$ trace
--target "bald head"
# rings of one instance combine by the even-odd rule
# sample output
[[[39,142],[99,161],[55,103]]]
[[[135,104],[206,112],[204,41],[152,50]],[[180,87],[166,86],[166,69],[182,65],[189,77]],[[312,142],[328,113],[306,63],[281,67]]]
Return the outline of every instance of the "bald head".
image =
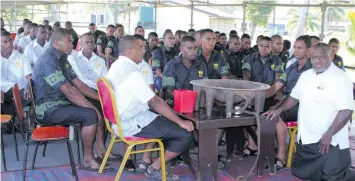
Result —
[[[120,39],[118,47],[120,56],[124,56],[130,59],[134,62],[138,64],[142,62],[144,53],[138,40],[138,39],[131,35],[125,35]]]

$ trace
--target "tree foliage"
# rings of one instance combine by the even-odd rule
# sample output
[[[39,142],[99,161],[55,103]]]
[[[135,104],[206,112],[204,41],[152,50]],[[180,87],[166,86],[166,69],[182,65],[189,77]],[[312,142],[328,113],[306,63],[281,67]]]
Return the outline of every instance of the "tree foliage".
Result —
[[[348,15],[349,20],[351,23],[350,28],[349,26],[349,31],[350,37],[346,44],[347,44],[347,48],[349,52],[353,55],[355,55],[355,11],[351,12],[349,12]]]
[[[255,29],[257,26],[262,27],[266,27],[268,24],[269,17],[270,15],[273,11],[275,7],[271,6],[267,6],[256,4],[248,4],[246,10],[246,17],[252,24],[251,31],[251,35],[253,38],[255,31]],[[271,3],[276,3],[274,2],[268,2]]]
[[[321,23],[319,18],[320,14],[319,13],[315,13],[315,11],[309,10],[308,13],[305,26],[306,29],[312,31],[310,32],[315,32],[319,30],[321,26],[320,23]],[[300,18],[300,14],[299,10],[295,10],[297,11],[293,13],[293,15],[289,21],[287,25],[288,29],[290,32],[294,32],[296,29],[298,25],[298,22]]]
[[[13,5],[13,7],[1,9],[1,15],[3,18],[5,22],[5,24],[7,23],[10,31],[15,31],[16,22],[19,21],[23,22],[22,21],[23,19],[28,17],[29,9],[26,8],[26,6],[17,5],[15,8]]]

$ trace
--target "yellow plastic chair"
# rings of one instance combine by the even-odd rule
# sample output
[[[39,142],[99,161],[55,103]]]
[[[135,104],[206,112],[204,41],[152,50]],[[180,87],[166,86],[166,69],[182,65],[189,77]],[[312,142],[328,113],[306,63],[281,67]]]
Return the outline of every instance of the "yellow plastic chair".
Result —
[[[108,130],[111,134],[111,140],[105,155],[99,170],[100,175],[101,174],[107,161],[109,154],[111,151],[114,144],[118,142],[123,142],[127,144],[128,148],[125,154],[117,174],[114,181],[118,181],[123,171],[125,165],[128,159],[129,155],[134,154],[148,152],[156,151],[160,151],[161,158],[162,180],[166,181],[166,174],[165,159],[164,148],[163,144],[160,139],[145,138],[135,137],[134,136],[124,137],[123,135],[116,105],[116,102],[113,90],[109,82],[106,78],[102,77],[97,81],[97,83],[99,96],[104,116],[106,126]],[[144,144],[149,143],[158,143],[160,148],[148,149],[144,150],[132,151],[132,148],[137,145]],[[110,125],[111,122],[113,126],[117,126],[118,134],[113,131]]]
[[[286,125],[287,129],[289,133],[290,138],[289,143],[288,157],[287,162],[287,167],[291,167],[292,163],[292,162],[293,155],[296,151],[295,139],[297,135],[298,125],[298,123],[296,122],[287,122]]]

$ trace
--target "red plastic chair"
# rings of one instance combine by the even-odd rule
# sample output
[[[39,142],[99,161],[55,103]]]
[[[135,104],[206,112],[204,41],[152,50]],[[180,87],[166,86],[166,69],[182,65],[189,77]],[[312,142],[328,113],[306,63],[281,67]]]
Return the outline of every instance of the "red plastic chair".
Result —
[[[71,146],[69,140],[69,131],[66,127],[62,126],[50,126],[46,127],[40,127],[35,129],[31,132],[27,132],[33,134],[27,134],[26,132],[25,145],[25,151],[23,167],[23,181],[25,181],[26,177],[27,158],[28,152],[28,147],[29,143],[35,142],[36,144],[33,160],[32,165],[32,170],[34,169],[35,161],[39,144],[41,142],[56,141],[60,141],[65,140],[67,144],[70,161],[72,172],[72,173],[75,177],[76,181],[79,181],[78,177],[75,164]],[[24,115],[23,109],[22,106],[22,102],[19,88],[17,84],[15,84],[13,88],[13,93],[16,110],[18,115],[20,119],[20,121],[23,121]],[[32,136],[27,136],[30,135]]]
[[[130,154],[144,153],[145,152],[160,151],[161,159],[162,180],[166,181],[165,158],[164,149],[164,145],[160,139],[142,138],[132,136],[124,137],[119,118],[118,113],[116,106],[116,102],[113,90],[108,80],[102,77],[97,81],[98,92],[102,108],[106,126],[112,137],[103,160],[100,167],[99,173],[102,173],[104,167],[107,161],[110,152],[115,142],[123,142],[127,144],[128,148],[122,161],[118,172],[115,178],[115,181],[118,181],[123,171],[123,169]],[[136,151],[131,151],[133,147],[137,145],[145,144],[148,143],[158,143],[160,148],[156,148]],[[113,125],[117,126],[118,133],[112,130],[110,123],[115,124]]]
[[[298,124],[297,121],[292,121],[294,122],[286,122],[286,126],[288,130],[290,138],[289,143],[289,150],[287,162],[287,167],[291,167],[293,155],[296,151],[295,139],[297,135],[298,128]]]

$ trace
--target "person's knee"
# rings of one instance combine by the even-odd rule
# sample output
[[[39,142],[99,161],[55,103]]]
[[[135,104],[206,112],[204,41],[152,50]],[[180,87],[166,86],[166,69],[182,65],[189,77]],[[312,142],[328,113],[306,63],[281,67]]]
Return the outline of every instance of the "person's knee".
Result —
[[[89,126],[94,125],[98,123],[98,116],[95,110],[90,108],[88,108],[84,110],[83,109],[82,114],[84,119],[83,120],[83,126]]]
[[[182,143],[182,145],[186,146],[186,149],[190,147],[194,142],[194,137],[192,133],[193,132],[189,132],[185,130],[182,130],[186,133],[181,134],[180,138]]]

